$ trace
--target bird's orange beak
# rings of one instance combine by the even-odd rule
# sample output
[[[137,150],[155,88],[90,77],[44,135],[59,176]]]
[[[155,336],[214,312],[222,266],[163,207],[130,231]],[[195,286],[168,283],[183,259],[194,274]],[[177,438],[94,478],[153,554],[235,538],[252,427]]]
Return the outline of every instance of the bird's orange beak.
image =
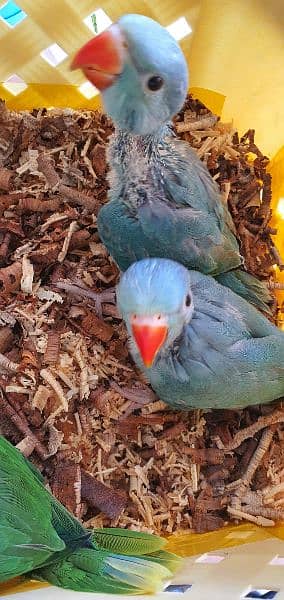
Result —
[[[134,315],[131,320],[131,325],[133,336],[137,345],[144,364],[147,368],[151,367],[156,356],[163,344],[168,334],[168,326],[166,320],[158,315],[159,316],[147,316],[143,317]]]
[[[76,54],[71,65],[71,70],[81,69],[88,80],[100,90],[103,90],[112,85],[117,76],[122,72],[123,66],[123,59],[125,52],[125,42],[119,27],[117,24],[113,24],[109,28],[86,43]]]

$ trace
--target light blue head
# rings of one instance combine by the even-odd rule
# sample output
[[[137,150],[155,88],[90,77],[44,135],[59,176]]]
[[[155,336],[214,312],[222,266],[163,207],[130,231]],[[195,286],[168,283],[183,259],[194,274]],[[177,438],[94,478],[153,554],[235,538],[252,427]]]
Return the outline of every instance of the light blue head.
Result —
[[[190,281],[190,275],[187,269],[180,264],[170,260],[157,258],[148,258],[132,264],[122,276],[117,288],[117,299],[118,307],[127,326],[129,334],[136,344],[145,365],[149,368],[157,355],[167,349],[181,333],[185,325],[190,321],[194,309]]]
[[[168,31],[155,21],[142,15],[130,14],[120,18],[118,22],[84,46],[76,56],[73,62],[73,68],[82,68],[87,78],[99,88],[102,92],[105,109],[120,129],[141,135],[153,133],[170,120],[180,109],[184,102],[188,87],[188,71],[185,58],[178,44]]]

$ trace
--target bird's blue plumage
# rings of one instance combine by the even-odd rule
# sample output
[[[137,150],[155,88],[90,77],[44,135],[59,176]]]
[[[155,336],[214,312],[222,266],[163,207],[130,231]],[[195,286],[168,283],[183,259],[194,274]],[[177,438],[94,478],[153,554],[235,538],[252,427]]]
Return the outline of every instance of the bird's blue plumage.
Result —
[[[134,264],[123,274],[117,290],[118,305],[127,326],[131,341],[131,349],[135,362],[144,372],[160,398],[173,407],[183,410],[191,408],[223,408],[242,407],[272,401],[284,395],[284,334],[272,324],[250,304],[230,290],[217,283],[215,279],[193,270],[189,271],[181,265],[168,259],[144,259]],[[137,346],[133,338],[130,320],[132,314],[144,316],[160,314],[167,319],[169,329],[167,338],[157,355],[152,367],[148,368],[144,366]],[[192,301],[190,307],[185,306],[185,299],[189,293]]]
[[[265,311],[271,298],[265,284],[239,269],[243,261],[240,255],[235,229],[228,209],[222,201],[218,187],[206,167],[187,143],[175,138],[169,127],[170,120],[180,109],[187,93],[188,79],[185,59],[177,43],[164,28],[154,21],[140,15],[125,15],[118,22],[127,47],[124,56],[124,68],[113,84],[103,91],[104,106],[115,122],[116,130],[111,139],[108,155],[110,169],[109,180],[110,184],[109,201],[99,212],[98,227],[100,237],[121,269],[125,270],[133,261],[149,256],[167,257],[181,262],[186,266],[217,277],[230,271],[230,275],[223,278],[223,283]],[[153,75],[157,75],[164,81],[162,87],[154,92],[148,88],[148,81]]]
[[[138,136],[123,133],[115,134],[109,150],[109,160],[111,165],[109,198],[110,202],[101,209],[98,219],[98,226],[101,237],[121,269],[125,270],[133,261],[147,256],[172,257],[189,266],[214,275],[238,266],[242,262],[230,215],[219,197],[217,186],[206,169],[191,149],[185,143],[175,139],[168,128],[163,128],[154,139],[150,135],[143,139]]]

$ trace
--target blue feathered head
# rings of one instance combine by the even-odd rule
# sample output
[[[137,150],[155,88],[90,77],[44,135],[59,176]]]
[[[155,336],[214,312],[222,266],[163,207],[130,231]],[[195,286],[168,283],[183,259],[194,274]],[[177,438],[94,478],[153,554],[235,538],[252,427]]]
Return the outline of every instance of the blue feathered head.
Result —
[[[118,307],[126,324],[130,337],[137,347],[145,366],[150,367],[158,353],[171,344],[180,334],[184,326],[190,321],[194,309],[190,281],[190,273],[184,266],[168,259],[154,258],[148,258],[132,264],[122,276],[117,289],[117,299]]]
[[[140,15],[131,14],[124,16],[107,30],[92,39],[78,52],[73,61],[72,68],[81,68],[88,79],[102,91],[105,109],[120,129],[143,135],[153,133],[170,120],[180,109],[184,102],[188,87],[188,72],[185,58],[178,44],[168,31],[155,21],[147,17]]]

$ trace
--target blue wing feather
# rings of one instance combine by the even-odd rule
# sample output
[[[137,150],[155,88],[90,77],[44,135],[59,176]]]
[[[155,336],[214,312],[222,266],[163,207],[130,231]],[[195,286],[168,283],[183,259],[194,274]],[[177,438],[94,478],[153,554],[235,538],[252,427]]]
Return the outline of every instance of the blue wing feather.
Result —
[[[122,271],[126,270],[134,261],[148,257],[171,258],[191,269],[196,269],[204,273],[222,277],[222,282],[263,310],[268,310],[267,306],[272,300],[265,284],[238,269],[242,263],[233,222],[227,207],[222,201],[218,187],[208,170],[188,144],[169,136],[168,130],[163,130],[161,139],[156,140],[150,136],[144,138],[118,133],[113,136],[109,151],[109,159],[111,167],[109,201],[100,211],[98,217],[98,229],[101,238]]]

